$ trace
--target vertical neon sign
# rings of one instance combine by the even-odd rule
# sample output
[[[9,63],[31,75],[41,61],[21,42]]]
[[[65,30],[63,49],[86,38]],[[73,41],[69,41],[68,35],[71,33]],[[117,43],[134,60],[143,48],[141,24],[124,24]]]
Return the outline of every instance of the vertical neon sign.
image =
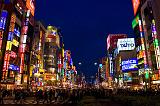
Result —
[[[13,34],[16,20],[16,15],[14,14],[12,14],[11,17],[9,29],[8,37],[7,46],[6,44],[5,58],[3,68],[3,72],[2,79],[6,79],[4,78],[7,77],[9,64],[10,57],[10,53],[12,46]]]
[[[6,10],[2,10],[1,16],[0,19],[0,49],[1,51],[2,43],[3,35],[5,28],[6,24],[6,20],[8,13]]]
[[[147,68],[147,64],[146,51],[145,53],[146,48],[145,50],[144,38],[142,26],[142,22],[143,21],[139,20],[139,28],[141,40],[142,48],[143,52],[144,56],[143,54],[144,60],[144,64],[145,70]]]
[[[159,75],[160,73],[160,54],[159,41],[157,37],[156,26],[155,25],[155,21],[153,18],[152,23],[152,33],[154,45],[155,56],[156,56],[157,69],[159,69]]]
[[[28,10],[26,14],[26,16],[23,28],[22,29],[22,33],[20,42],[21,46],[20,44],[20,49],[19,50],[21,59],[20,66],[20,74],[24,73],[23,72],[24,66],[24,60],[25,50],[27,37],[28,27],[29,22],[30,10]]]

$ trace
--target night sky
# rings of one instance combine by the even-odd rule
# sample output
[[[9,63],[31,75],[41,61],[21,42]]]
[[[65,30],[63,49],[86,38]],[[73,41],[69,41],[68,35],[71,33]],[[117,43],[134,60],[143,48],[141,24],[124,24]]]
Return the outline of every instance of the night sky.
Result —
[[[107,51],[106,50],[106,39],[108,34],[111,33],[125,33],[129,35],[129,37],[134,37],[133,31],[131,27],[131,23],[133,18],[133,12],[131,0],[36,0],[36,14],[35,12],[36,19],[42,21],[46,26],[50,24],[51,25],[58,27],[60,27],[62,30],[64,40],[65,48],[71,50],[73,61],[77,68],[81,70],[84,74],[89,76],[94,75],[97,71],[97,66],[94,66],[94,62],[98,62],[98,59],[105,56]],[[82,64],[81,66],[77,66],[80,61]]]

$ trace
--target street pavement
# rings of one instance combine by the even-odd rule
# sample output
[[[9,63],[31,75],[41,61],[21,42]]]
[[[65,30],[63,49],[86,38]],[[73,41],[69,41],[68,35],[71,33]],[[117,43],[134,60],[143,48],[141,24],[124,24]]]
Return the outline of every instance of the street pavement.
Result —
[[[76,106],[121,106],[120,104],[116,103],[109,99],[102,99],[98,98],[98,99],[92,96],[85,96],[76,104],[73,105]],[[35,97],[28,97],[30,98],[26,98],[26,100],[25,100],[21,103],[19,102],[15,103],[13,98],[5,98],[4,100],[4,104],[37,104],[37,103],[34,98]],[[67,100],[55,102],[54,100],[49,104],[63,104],[61,105],[66,104],[64,105],[68,104],[72,105],[72,103],[73,102],[69,101],[69,99],[65,99]],[[44,101],[40,101],[39,104],[43,104],[43,102]],[[46,101],[44,104],[47,104]]]
[[[34,97],[29,97],[27,98],[23,101],[19,102],[21,101],[16,102],[15,103],[13,98],[4,98],[3,102],[5,103],[3,104],[37,104],[37,102],[36,102]],[[62,103],[67,102],[67,100],[63,101],[59,101],[55,102],[54,100],[49,104],[64,104]],[[43,101],[39,101],[38,105],[39,104],[43,104]],[[46,100],[44,104],[48,104]]]
[[[79,106],[123,106],[119,104],[112,101],[113,100],[108,99],[104,98],[106,99],[98,98],[96,98],[92,96],[87,96],[83,97],[81,101],[76,105]]]

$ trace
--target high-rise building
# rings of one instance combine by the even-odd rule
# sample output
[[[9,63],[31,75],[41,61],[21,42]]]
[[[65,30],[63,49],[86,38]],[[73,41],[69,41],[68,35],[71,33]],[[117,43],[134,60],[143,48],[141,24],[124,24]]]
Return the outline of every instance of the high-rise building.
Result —
[[[109,62],[109,76],[108,80],[111,79],[109,80],[113,80],[114,72],[114,59],[113,55],[114,57],[114,52],[117,47],[117,43],[118,39],[125,38],[127,38],[127,35],[125,34],[109,34],[107,38],[107,55],[109,59],[108,64]]]
[[[160,29],[159,23],[160,21],[160,17],[159,19],[160,13],[159,9],[160,1],[158,0],[132,0],[135,18],[132,22],[132,27],[134,30],[136,37],[136,46],[138,62],[139,72],[141,77],[140,79],[141,84],[146,84],[150,86],[147,87],[151,87],[150,84],[152,83],[152,80],[156,83],[157,80],[159,80],[160,71],[160,51],[159,44],[160,39],[159,35]],[[142,77],[145,76],[145,78]],[[152,77],[151,75],[152,72]]]
[[[32,45],[30,65],[30,84],[32,88],[39,87],[43,87],[44,83],[44,71],[45,73],[44,64],[44,50],[45,38],[46,30],[43,24],[39,21],[37,21],[36,23],[35,21],[34,29],[34,33]]]
[[[35,1],[27,0],[1,0],[0,3],[0,30],[0,61],[1,83],[2,87],[3,85],[7,86],[8,89],[13,88],[16,86],[22,86],[27,87],[24,85],[28,85],[29,81],[29,76],[28,78],[29,73],[30,53],[32,41],[34,21]]]
[[[57,28],[53,26],[48,26],[47,29],[45,39],[44,55],[44,68],[46,69],[45,76],[49,76],[44,78],[46,78],[46,80],[59,80],[58,69],[58,56],[60,48],[60,38],[57,31]]]

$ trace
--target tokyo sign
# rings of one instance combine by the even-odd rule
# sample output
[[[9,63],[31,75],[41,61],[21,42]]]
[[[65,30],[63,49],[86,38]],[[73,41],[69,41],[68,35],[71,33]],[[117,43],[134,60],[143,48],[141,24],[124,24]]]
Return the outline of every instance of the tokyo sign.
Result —
[[[135,48],[135,42],[134,38],[125,38],[123,39],[118,39],[117,45],[118,51],[119,53],[119,51],[128,50],[134,50]]]

